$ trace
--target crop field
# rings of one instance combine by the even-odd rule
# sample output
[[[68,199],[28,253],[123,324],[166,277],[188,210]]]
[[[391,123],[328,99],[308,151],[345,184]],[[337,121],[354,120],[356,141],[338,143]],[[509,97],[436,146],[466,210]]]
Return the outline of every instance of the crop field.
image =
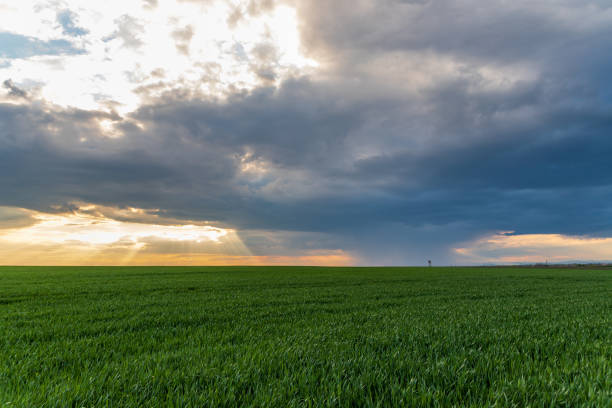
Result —
[[[345,268],[261,267],[1,267],[0,272],[0,407],[125,407],[148,406],[181,407],[220,406],[457,406],[612,407],[612,270],[501,268]]]

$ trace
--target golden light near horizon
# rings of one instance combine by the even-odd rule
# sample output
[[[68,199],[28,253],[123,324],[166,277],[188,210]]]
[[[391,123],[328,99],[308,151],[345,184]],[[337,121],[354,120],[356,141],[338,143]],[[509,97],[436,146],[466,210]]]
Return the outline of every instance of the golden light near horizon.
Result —
[[[151,223],[157,219],[141,209],[131,208],[116,212],[123,217],[132,216],[133,220],[127,219],[121,220],[110,218],[100,213],[95,205],[82,205],[78,210],[68,213],[52,214],[20,209],[14,210],[13,215],[17,210],[24,220],[21,224],[0,229],[1,254],[3,263],[32,263],[79,264],[129,264],[137,257],[141,264],[150,253],[164,252],[167,247],[178,246],[180,251],[186,252],[219,253],[223,252],[246,256],[251,254],[233,230],[206,225],[184,224],[167,224],[168,220],[158,219],[158,223]],[[36,259],[42,253],[49,259],[42,261]]]
[[[512,231],[492,234],[468,243],[460,248],[455,248],[454,252],[460,256],[463,262],[468,261],[472,263],[542,263],[546,262],[559,263],[578,261],[612,261],[612,238],[606,237],[589,237],[571,236],[559,234],[516,234]]]
[[[12,207],[0,207],[0,264],[9,265],[230,265],[333,265],[342,266],[354,264],[355,260],[342,250],[307,250],[292,254],[254,255],[234,229],[191,223],[160,217],[155,210],[132,208],[121,209],[80,203],[75,211],[59,213],[47,213]]]

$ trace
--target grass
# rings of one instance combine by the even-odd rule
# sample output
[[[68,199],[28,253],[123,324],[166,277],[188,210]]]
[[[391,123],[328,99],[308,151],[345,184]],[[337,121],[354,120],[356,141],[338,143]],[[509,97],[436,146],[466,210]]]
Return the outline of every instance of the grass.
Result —
[[[0,269],[0,407],[273,406],[457,406],[612,407],[612,270],[477,268],[372,268],[232,267],[130,268],[4,267]]]

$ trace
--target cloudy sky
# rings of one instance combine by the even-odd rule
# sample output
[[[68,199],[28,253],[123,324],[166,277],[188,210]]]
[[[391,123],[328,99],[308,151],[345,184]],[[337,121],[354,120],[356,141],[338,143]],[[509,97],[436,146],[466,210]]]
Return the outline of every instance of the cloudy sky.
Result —
[[[589,260],[612,260],[612,4],[607,0],[183,0],[105,0],[0,0],[0,264],[245,264],[424,265],[430,258],[435,265]]]

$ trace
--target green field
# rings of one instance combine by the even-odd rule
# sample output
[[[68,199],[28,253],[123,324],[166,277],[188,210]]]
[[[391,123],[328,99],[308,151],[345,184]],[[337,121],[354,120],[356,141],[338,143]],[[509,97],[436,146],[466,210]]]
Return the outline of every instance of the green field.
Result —
[[[0,407],[211,406],[527,406],[612,407],[612,270],[477,268],[431,268],[179,267],[81,268],[52,267],[0,267]]]

